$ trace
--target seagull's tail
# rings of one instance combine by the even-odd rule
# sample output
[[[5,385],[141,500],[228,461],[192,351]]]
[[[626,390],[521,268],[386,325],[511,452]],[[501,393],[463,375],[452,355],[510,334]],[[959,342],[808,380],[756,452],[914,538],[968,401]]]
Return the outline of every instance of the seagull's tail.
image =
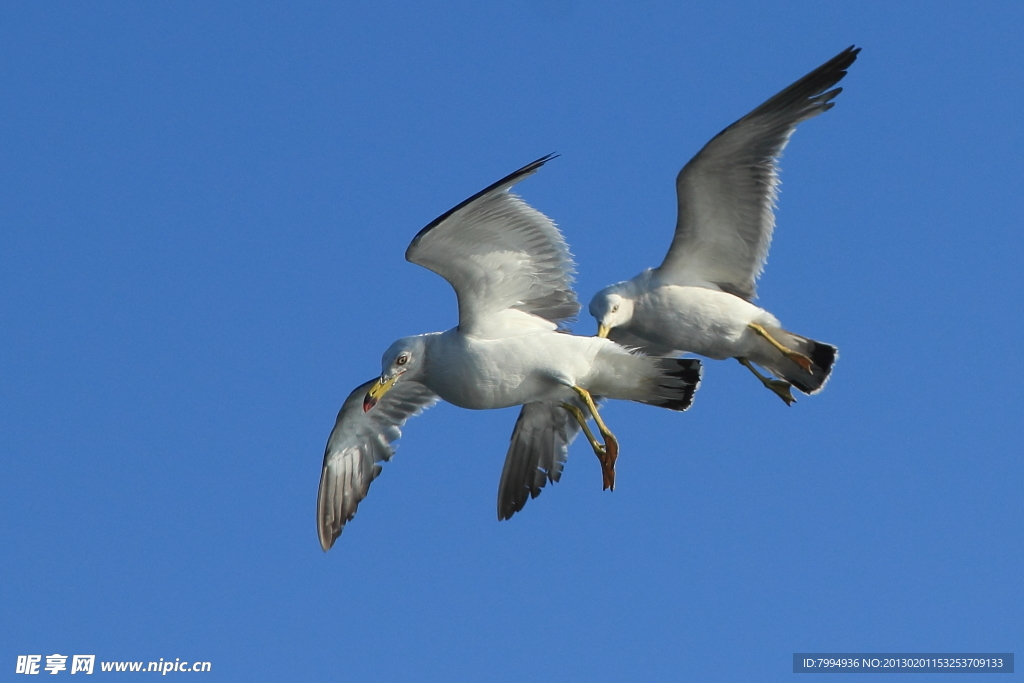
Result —
[[[784,356],[773,348],[762,358],[755,361],[776,376],[787,381],[804,394],[814,394],[823,389],[829,378],[834,364],[838,356],[838,350],[835,346],[803,337],[780,328],[767,327],[769,333],[784,346],[801,354],[811,361],[810,371],[805,370],[796,362]]]
[[[653,397],[641,400],[645,404],[681,411],[688,409],[692,403],[694,395],[701,381],[702,365],[698,359],[655,358],[659,374],[656,380],[657,386]]]

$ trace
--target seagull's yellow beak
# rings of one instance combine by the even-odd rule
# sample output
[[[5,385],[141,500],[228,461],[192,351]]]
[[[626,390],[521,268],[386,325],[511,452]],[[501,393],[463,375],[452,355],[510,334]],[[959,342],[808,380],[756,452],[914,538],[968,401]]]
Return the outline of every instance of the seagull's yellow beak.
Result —
[[[390,390],[402,373],[397,373],[387,379],[382,376],[371,388],[364,399],[363,406],[364,413],[368,411],[375,406],[382,396]]]
[[[597,336],[601,338],[607,338],[610,332],[610,327],[599,322]]]

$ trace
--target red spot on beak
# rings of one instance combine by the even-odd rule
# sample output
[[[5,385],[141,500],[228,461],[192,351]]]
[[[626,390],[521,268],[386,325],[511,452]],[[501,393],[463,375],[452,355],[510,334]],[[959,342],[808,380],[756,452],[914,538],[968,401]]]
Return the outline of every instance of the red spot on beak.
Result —
[[[364,399],[363,403],[363,407],[364,413],[367,412],[376,405],[377,399],[373,398],[368,392]]]

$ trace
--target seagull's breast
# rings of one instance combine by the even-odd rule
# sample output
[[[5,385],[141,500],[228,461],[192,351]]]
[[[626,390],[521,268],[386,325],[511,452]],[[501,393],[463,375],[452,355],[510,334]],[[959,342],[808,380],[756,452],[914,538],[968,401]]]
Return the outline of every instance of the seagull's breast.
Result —
[[[554,397],[566,393],[565,387],[556,380],[551,368],[553,355],[558,355],[552,347],[559,347],[559,337],[568,336],[548,331],[494,339],[481,338],[464,335],[454,329],[442,335],[431,345],[426,385],[443,399],[457,406],[470,409],[496,409]]]
[[[749,322],[763,320],[767,312],[743,299],[719,290],[696,286],[663,285],[652,289],[637,298],[631,327],[635,334],[656,343],[716,359],[723,359],[742,354],[740,347],[746,343]]]

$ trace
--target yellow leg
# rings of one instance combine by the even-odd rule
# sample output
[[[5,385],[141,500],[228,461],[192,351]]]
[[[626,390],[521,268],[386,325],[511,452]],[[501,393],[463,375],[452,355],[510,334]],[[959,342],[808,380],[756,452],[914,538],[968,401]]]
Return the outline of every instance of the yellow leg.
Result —
[[[764,338],[782,353],[786,357],[794,362],[807,372],[811,372],[812,362],[807,356],[784,346],[772,337],[761,325],[754,323],[749,323],[748,327]]]
[[[614,490],[615,478],[614,468],[619,449],[617,439],[607,427],[600,416],[596,404],[588,391],[578,386],[571,387],[586,404],[605,442],[601,454],[595,450],[602,465],[603,488]]]
[[[778,395],[788,406],[796,401],[791,392],[791,384],[784,381],[770,378],[761,374],[747,358],[736,358],[739,362],[753,373],[762,383],[766,387]]]
[[[595,453],[600,459],[604,454],[604,446],[598,442],[587,424],[586,418],[583,413],[577,406],[567,403],[562,403],[561,406],[573,415],[578,423],[581,427],[583,432]]]
[[[562,407],[572,414],[581,427],[596,456],[597,456],[602,465],[602,470],[604,489],[614,488],[614,471],[612,468],[610,478],[605,464],[608,451],[605,446],[598,442],[586,422],[587,419],[583,413],[577,406],[567,403],[561,403]]]

